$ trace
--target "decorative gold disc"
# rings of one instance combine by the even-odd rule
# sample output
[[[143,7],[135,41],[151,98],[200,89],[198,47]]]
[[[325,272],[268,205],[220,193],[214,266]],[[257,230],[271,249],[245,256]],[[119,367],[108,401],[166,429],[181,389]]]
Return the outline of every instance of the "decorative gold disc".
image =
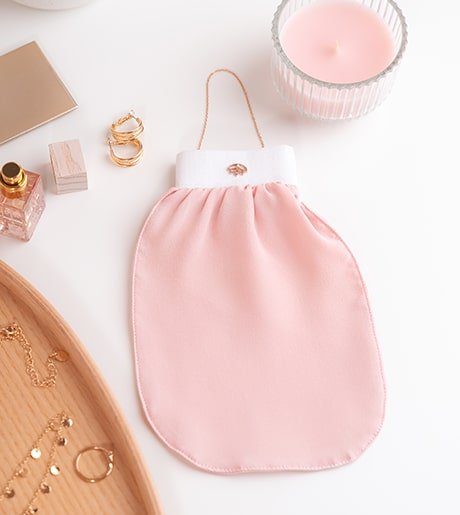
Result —
[[[49,470],[50,470],[50,472],[53,476],[57,476],[60,475],[61,472],[59,467],[56,465],[52,465]]]
[[[61,446],[66,446],[68,442],[67,438],[65,437],[60,437],[57,442],[58,445]]]
[[[52,490],[50,486],[46,483],[42,483],[40,486],[40,491],[45,494],[47,494],[51,492]]]
[[[62,350],[57,350],[54,354],[54,359],[59,362],[67,362],[69,359],[69,355],[66,351],[61,349]]]
[[[15,492],[14,489],[8,488],[7,487],[4,491],[4,496],[7,498],[13,498],[15,496]]]
[[[40,458],[42,453],[41,454],[41,450],[38,448],[33,448],[30,454],[32,458],[36,460]]]

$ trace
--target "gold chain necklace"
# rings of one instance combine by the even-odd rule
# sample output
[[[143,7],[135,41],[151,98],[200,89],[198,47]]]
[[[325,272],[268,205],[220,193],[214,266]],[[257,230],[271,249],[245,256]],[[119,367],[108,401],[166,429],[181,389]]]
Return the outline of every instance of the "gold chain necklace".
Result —
[[[48,371],[48,375],[41,380],[38,372],[35,367],[35,362],[33,356],[32,347],[25,336],[23,330],[17,323],[15,323],[0,329],[0,342],[15,341],[22,346],[24,353],[24,359],[26,372],[29,376],[33,386],[41,388],[55,387],[56,383],[57,371],[56,362],[64,362],[68,361],[69,357],[68,353],[63,350],[57,350],[48,356],[46,363],[46,367]]]
[[[14,498],[16,493],[13,487],[16,481],[27,476],[29,472],[28,464],[30,460],[39,460],[42,456],[42,451],[40,445],[48,433],[53,433],[54,435],[45,471],[41,478],[26,507],[21,513],[23,515],[30,515],[38,513],[38,507],[34,504],[40,494],[49,494],[52,490],[47,481],[50,476],[59,476],[61,472],[59,466],[55,463],[55,459],[58,447],[67,445],[67,439],[64,435],[64,430],[72,427],[74,421],[63,412],[56,415],[49,420],[45,428],[35,441],[32,447],[28,452],[24,459],[19,463],[11,477],[0,490],[0,502]]]

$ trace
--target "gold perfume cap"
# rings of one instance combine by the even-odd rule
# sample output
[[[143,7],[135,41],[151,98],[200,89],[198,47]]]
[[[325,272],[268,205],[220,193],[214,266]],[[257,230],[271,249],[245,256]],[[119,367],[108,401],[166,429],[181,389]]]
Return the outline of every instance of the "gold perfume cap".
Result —
[[[14,162],[9,162],[4,164],[1,170],[0,175],[0,186],[8,192],[13,193],[19,192],[23,191],[26,187],[27,183],[27,176],[24,170],[21,166]]]

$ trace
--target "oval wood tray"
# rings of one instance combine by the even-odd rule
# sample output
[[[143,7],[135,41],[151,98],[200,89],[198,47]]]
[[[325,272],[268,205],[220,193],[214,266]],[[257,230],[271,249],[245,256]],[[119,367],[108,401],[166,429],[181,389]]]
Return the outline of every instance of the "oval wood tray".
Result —
[[[6,483],[19,463],[31,448],[50,418],[64,410],[74,421],[74,426],[67,431],[68,446],[59,448],[55,461],[61,467],[61,476],[50,478],[51,494],[39,494],[36,504],[39,509],[37,515],[107,515],[116,513],[122,515],[161,515],[161,511],[137,447],[118,407],[96,367],[74,333],[49,303],[17,273],[0,261],[0,328],[17,321],[32,346],[37,368],[42,376],[46,374],[46,358],[55,349],[65,349],[71,358],[67,363],[57,363],[58,373],[56,387],[46,389],[33,387],[25,369],[23,348],[16,342],[0,343],[0,489]],[[113,474],[99,483],[89,484],[80,479],[75,472],[74,462],[78,452],[88,446],[97,444],[114,449],[114,465]],[[48,456],[44,453],[43,457],[30,464],[28,477],[17,479],[14,486],[16,493],[15,498],[0,500],[0,514],[9,515],[22,514],[45,469]],[[105,462],[97,453],[85,455],[84,465],[87,471],[97,475],[105,470]]]

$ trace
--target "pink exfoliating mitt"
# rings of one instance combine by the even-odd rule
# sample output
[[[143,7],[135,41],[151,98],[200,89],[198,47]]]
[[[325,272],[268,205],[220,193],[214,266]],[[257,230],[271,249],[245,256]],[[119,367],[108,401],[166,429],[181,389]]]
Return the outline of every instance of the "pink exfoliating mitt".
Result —
[[[133,289],[133,317],[139,390],[148,420],[165,444],[199,468],[221,473],[237,473],[253,471],[318,470],[346,464],[359,456],[377,436],[383,421],[385,393],[381,364],[365,287],[354,257],[339,236],[299,200],[296,184],[295,158],[291,147],[280,146],[248,151],[190,151],[178,155],[175,187],[165,194],[150,213],[140,236],[135,259]],[[243,163],[246,173],[232,166]]]

